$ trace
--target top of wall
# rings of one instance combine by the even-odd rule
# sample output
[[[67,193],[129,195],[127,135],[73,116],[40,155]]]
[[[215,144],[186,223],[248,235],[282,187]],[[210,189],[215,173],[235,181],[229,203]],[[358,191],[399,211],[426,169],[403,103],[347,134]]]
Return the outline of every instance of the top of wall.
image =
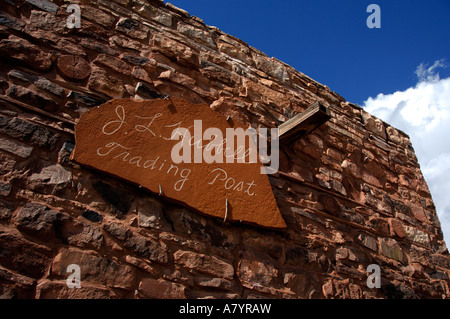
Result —
[[[0,264],[8,276],[0,277],[7,293],[34,298],[57,297],[61,298],[98,296],[112,298],[156,297],[206,297],[229,298],[267,297],[290,298],[441,298],[449,295],[449,258],[432,198],[407,135],[349,102],[328,88],[291,67],[173,6],[159,1],[139,1],[129,0],[67,1],[1,0],[0,29],[0,242],[10,253],[0,256]],[[331,119],[311,134],[281,147],[279,173],[270,176],[272,190],[287,226],[283,231],[266,230],[204,217],[125,182],[72,163],[68,157],[74,146],[74,127],[82,113],[114,98],[152,99],[167,96],[180,97],[195,103],[206,103],[213,110],[249,126],[276,127],[318,101],[330,108]],[[69,290],[65,285],[66,263],[79,262],[89,274],[85,290]],[[366,286],[368,264],[379,264],[383,273],[382,288],[374,290]],[[67,5],[79,2],[81,9],[81,28],[67,29]],[[96,263],[107,265],[101,274],[88,265]]]

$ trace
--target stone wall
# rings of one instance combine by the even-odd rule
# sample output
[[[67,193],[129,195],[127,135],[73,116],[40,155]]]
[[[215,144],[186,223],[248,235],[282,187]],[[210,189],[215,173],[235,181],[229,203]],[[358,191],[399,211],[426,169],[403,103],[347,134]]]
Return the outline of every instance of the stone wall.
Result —
[[[0,0],[0,296],[5,297],[34,298],[449,298],[450,261],[432,199],[407,135],[371,115],[314,80],[290,67],[174,6],[158,1],[132,0],[64,1]],[[281,147],[280,171],[269,178],[280,210],[288,226],[286,230],[274,231],[204,217],[124,182],[75,164],[68,159],[74,145],[74,125],[82,113],[112,98],[158,99],[168,95],[208,104],[214,110],[252,127],[275,127],[319,101],[330,108],[332,119],[311,134]],[[81,29],[68,29],[66,6],[71,3],[80,3],[82,16]],[[71,289],[66,286],[68,264],[78,264],[81,268],[81,289]],[[382,288],[367,288],[368,264],[377,264],[381,267]]]

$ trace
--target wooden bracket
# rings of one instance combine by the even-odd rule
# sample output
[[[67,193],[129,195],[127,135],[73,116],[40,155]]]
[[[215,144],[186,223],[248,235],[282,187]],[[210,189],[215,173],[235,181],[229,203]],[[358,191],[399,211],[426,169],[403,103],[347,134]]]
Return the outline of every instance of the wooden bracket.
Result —
[[[283,123],[278,127],[279,131],[279,138],[281,142],[288,143],[294,140],[304,136],[308,134],[329,120],[331,117],[329,109],[325,106],[316,101],[304,112],[297,115]]]

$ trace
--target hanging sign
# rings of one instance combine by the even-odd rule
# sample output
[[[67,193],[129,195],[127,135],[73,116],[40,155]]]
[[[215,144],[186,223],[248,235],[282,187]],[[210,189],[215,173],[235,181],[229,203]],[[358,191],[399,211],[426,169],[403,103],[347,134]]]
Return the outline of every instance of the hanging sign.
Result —
[[[78,163],[104,172],[142,187],[205,215],[220,218],[227,221],[237,221],[269,228],[278,229],[287,227],[277,206],[267,175],[263,173],[265,168],[255,147],[258,140],[242,125],[227,119],[222,115],[212,110],[205,104],[194,104],[179,98],[144,100],[119,99],[110,101],[83,114],[75,127],[75,148],[70,158]]]

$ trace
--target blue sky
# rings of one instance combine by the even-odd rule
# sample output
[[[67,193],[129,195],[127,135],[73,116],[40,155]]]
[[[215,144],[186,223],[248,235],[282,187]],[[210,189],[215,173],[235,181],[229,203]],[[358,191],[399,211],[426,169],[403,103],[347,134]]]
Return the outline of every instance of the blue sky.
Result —
[[[450,245],[450,166],[450,67],[450,0],[374,0],[370,1],[356,0],[287,0],[283,1],[253,0],[170,0],[173,4],[204,20],[206,24],[215,26],[256,48],[288,64],[338,93],[348,101],[358,104],[374,115],[409,134],[424,175],[433,196],[446,242]],[[369,29],[365,23],[370,13],[366,12],[368,5],[373,3],[379,5],[381,12],[381,29]]]
[[[256,48],[290,65],[321,83],[326,85],[349,101],[360,105],[370,96],[374,96],[381,92],[390,93],[413,86],[416,80],[414,72],[418,65],[447,57],[450,63],[450,0],[438,0],[419,1],[411,0],[368,1],[354,0],[319,0],[313,1],[291,0],[280,1],[256,0],[172,0],[171,3],[204,20],[206,24],[215,26],[226,32],[239,38]],[[366,10],[370,3],[377,3],[381,9],[381,29],[369,29],[366,25],[366,20],[369,15]],[[443,71],[449,77],[450,69]]]

